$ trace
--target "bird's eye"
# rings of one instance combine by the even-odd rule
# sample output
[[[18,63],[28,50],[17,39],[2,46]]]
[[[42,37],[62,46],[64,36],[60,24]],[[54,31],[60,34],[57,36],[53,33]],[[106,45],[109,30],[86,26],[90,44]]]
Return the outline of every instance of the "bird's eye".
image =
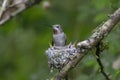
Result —
[[[56,27],[59,28],[59,26]]]

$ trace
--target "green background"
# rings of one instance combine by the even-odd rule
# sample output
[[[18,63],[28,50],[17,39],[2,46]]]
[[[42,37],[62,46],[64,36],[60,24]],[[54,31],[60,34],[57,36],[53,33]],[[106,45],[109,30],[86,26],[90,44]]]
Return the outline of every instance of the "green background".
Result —
[[[52,38],[52,31],[50,27],[49,29],[49,25],[57,24],[61,24],[62,27],[67,36],[67,43],[72,42],[78,42],[87,39],[93,32],[93,30],[108,19],[108,15],[112,13],[118,8],[120,4],[120,0],[49,0],[50,4],[50,7],[48,8],[43,7],[43,2],[39,4],[28,9],[19,15],[18,15],[0,27],[0,80],[45,80],[48,78],[53,76],[57,71],[55,69],[54,73],[50,73],[49,68],[47,63],[47,59],[45,54],[45,50],[49,47],[49,42],[51,42]],[[112,66],[114,62],[120,55],[120,24],[116,25],[116,26],[105,40],[108,41],[108,46],[109,48],[103,51],[101,55],[101,59],[105,68],[105,72],[110,73],[112,80],[120,80],[120,71],[119,69],[115,70]],[[105,80],[101,73],[99,71],[99,67],[96,61],[94,53],[94,50],[91,50],[87,56],[72,70],[69,72],[69,76],[70,80]]]

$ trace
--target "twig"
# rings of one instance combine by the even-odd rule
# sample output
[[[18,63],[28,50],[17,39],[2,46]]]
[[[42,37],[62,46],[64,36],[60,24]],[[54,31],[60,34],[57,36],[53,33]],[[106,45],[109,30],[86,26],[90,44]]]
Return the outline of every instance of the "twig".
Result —
[[[100,68],[102,75],[107,79],[105,80],[110,80],[109,75],[108,77],[107,73],[105,73],[103,64],[102,63],[100,57],[101,50],[100,49],[100,41],[96,46],[96,58],[97,62],[100,67]]]
[[[2,5],[2,10],[0,12],[0,25],[2,25],[12,18],[13,17],[27,9],[34,5],[35,5],[42,1],[43,0],[14,0],[12,4],[11,2],[12,5],[8,5],[7,9],[6,7],[5,9],[6,6],[5,5],[7,4],[7,0],[4,0],[3,7]]]
[[[2,9],[1,7],[0,14],[0,19],[2,15],[7,6],[8,2],[8,0],[3,0]]]
[[[68,80],[68,75],[66,73],[65,80]]]
[[[77,58],[74,59],[64,66],[60,72],[59,72],[55,75],[53,80],[60,80],[65,77],[66,74],[79,63],[82,59],[87,53],[90,49],[96,46],[98,42],[110,33],[110,32],[113,28],[120,20],[120,8],[118,8],[106,22],[92,34],[92,36],[88,39],[78,43],[77,45],[77,49],[78,53],[77,54]]]

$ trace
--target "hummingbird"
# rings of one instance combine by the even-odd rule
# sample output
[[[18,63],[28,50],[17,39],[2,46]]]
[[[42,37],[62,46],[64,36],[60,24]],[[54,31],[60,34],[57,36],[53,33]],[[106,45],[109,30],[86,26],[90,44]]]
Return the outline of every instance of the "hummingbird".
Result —
[[[62,47],[66,45],[66,36],[61,27],[59,24],[54,24],[56,25],[52,25],[53,33],[52,45],[55,47]]]

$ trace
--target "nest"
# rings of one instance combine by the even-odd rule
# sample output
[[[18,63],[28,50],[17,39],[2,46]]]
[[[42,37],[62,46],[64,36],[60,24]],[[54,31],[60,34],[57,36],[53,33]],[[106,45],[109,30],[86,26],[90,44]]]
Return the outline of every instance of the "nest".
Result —
[[[47,49],[46,52],[46,53],[48,60],[49,67],[53,70],[55,68],[59,69],[59,70],[64,67],[64,65],[68,63],[69,61],[75,58],[76,58],[77,54],[77,51],[74,45],[66,45],[68,46],[60,47],[55,47],[53,46]]]

